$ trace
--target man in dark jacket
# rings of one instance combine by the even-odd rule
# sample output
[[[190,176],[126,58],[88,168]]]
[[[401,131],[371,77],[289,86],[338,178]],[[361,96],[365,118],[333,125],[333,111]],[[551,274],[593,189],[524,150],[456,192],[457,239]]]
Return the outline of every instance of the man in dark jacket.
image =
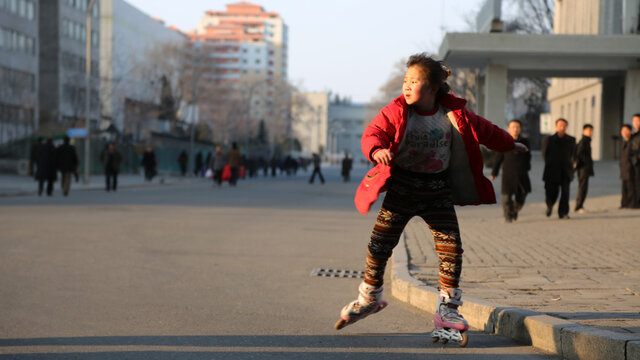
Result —
[[[622,140],[620,156],[620,177],[622,184],[621,208],[632,208],[637,207],[634,186],[634,172],[631,160],[631,146],[630,142],[632,131],[630,125],[624,124],[621,128],[621,140]]]
[[[569,219],[569,197],[570,183],[573,179],[574,171],[573,165],[575,157],[575,151],[576,145],[575,138],[566,134],[566,130],[568,123],[565,119],[559,118],[556,122],[556,132],[554,135],[544,138],[542,144],[542,154],[545,164],[543,178],[545,185],[545,198],[547,206],[546,216],[550,216],[554,205],[560,192],[560,200],[558,206],[558,214],[560,219]]]
[[[47,183],[47,195],[51,197],[53,190],[53,183],[56,179],[56,150],[52,138],[48,138],[46,142],[38,147],[36,153],[36,165],[37,163],[36,179],[39,183],[38,191],[38,195],[41,196],[43,191],[45,180]]]
[[[633,169],[633,179],[635,199],[634,198],[635,207],[640,206],[640,113],[638,113],[633,115],[632,119],[632,123],[634,132],[630,140],[630,154],[631,162]]]
[[[326,183],[325,182],[324,178],[321,172],[321,159],[319,154],[315,153],[313,153],[313,163],[314,167],[311,178],[310,177],[309,183],[313,185],[316,174],[318,175],[322,184]]]
[[[194,174],[196,177],[200,176],[203,164],[203,157],[202,152],[198,152],[195,157],[195,163]]]
[[[348,182],[350,179],[350,174],[352,167],[353,161],[349,154],[347,153],[343,159],[342,162],[342,168],[341,175],[343,176],[344,182]]]
[[[231,186],[236,186],[239,175],[240,168],[243,164],[243,160],[242,155],[239,150],[236,142],[232,142],[232,148],[228,151],[227,156],[227,163],[231,170],[231,178],[229,182]]]
[[[588,190],[588,183],[589,177],[594,176],[593,164],[591,148],[591,140],[593,133],[593,127],[590,123],[583,126],[583,136],[578,144],[576,148],[576,169],[578,176],[579,186],[576,201],[575,212],[580,213],[585,213],[583,206]]]
[[[152,147],[149,145],[143,155],[141,163],[144,169],[145,176],[145,180],[151,182],[156,173],[157,162],[155,154]]]
[[[178,161],[181,172],[181,176],[185,177],[187,170],[188,156],[186,152],[186,151],[183,150],[180,154],[177,160]]]
[[[34,179],[36,173],[33,168],[37,166],[37,152],[40,146],[42,145],[43,141],[43,136],[42,138],[41,136],[37,138],[36,142],[32,144],[30,151],[30,155],[28,167],[28,175],[30,176],[34,176]]]
[[[495,180],[499,173],[501,165],[503,166],[502,183],[501,194],[502,192],[502,202],[505,221],[509,223],[518,219],[518,213],[523,207],[527,194],[531,192],[531,185],[528,173],[531,168],[531,154],[528,150],[527,152],[509,152],[505,153],[497,152],[496,155],[492,172],[491,179]],[[528,149],[530,145],[528,139],[520,136],[521,130],[521,122],[518,120],[511,120],[508,125],[508,131],[515,141],[524,144]]]
[[[119,151],[115,148],[115,144],[112,142],[108,144],[107,149],[103,152],[101,160],[104,168],[106,184],[106,192],[111,190],[116,191],[117,189],[117,179],[120,167],[122,161],[122,157]]]
[[[78,163],[79,163],[75,147],[71,145],[69,137],[65,136],[62,145],[59,146],[56,151],[57,163],[57,167],[61,174],[61,185],[64,197],[68,195],[70,188],[72,176],[77,170]]]

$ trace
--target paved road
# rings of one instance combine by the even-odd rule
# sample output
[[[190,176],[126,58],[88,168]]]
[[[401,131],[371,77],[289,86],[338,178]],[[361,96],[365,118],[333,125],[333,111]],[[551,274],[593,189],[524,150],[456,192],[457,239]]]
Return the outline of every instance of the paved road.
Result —
[[[375,214],[362,218],[351,205],[356,183],[340,183],[335,169],[329,171],[327,185],[308,185],[303,177],[280,180],[265,179],[242,181],[237,188],[212,188],[209,182],[198,180],[175,185],[125,189],[112,193],[96,190],[73,191],[68,198],[25,196],[0,198],[0,359],[301,359],[550,359],[530,348],[499,337],[472,331],[468,348],[432,345],[426,334],[433,328],[430,315],[387,296],[391,305],[381,313],[338,332],[332,329],[340,308],[355,297],[358,279],[309,277],[313,267],[362,270],[366,242]]]

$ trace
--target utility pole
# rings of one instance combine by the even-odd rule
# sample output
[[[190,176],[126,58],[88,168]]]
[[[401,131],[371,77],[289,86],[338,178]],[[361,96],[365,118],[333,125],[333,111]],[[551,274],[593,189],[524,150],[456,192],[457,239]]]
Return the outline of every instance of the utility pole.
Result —
[[[86,103],[85,114],[85,125],[86,133],[85,137],[84,154],[85,161],[84,182],[85,184],[89,183],[90,169],[90,131],[91,93],[90,89],[91,65],[92,35],[92,17],[95,0],[89,0],[86,17],[86,55],[85,53],[86,61],[85,90],[85,99]]]
[[[191,125],[190,138],[190,145],[189,162],[195,164],[194,146],[195,136],[196,119],[197,89],[197,75],[198,77],[196,66],[199,62],[199,57],[197,58],[200,54],[201,45],[198,41],[194,41],[192,49],[192,96],[190,110]],[[199,170],[201,169],[196,169],[196,175]]]

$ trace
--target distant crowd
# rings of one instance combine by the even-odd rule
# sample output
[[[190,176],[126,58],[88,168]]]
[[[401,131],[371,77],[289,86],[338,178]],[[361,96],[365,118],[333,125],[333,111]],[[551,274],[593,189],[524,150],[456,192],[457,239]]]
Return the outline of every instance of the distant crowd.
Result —
[[[310,165],[314,167],[309,182],[313,184],[317,175],[323,185],[325,180],[321,170],[321,157],[317,154],[313,154],[312,158],[295,157],[290,154],[268,158],[264,156],[246,156],[240,152],[238,145],[234,142],[225,154],[219,145],[204,158],[202,151],[197,152],[194,158],[193,173],[196,177],[205,177],[213,180],[215,185],[222,186],[223,182],[227,182],[232,186],[236,186],[238,179],[258,177],[262,173],[264,177],[275,177],[279,175],[294,176],[302,169],[306,174]],[[40,136],[31,148],[29,166],[29,175],[33,175],[38,182],[38,195],[41,196],[45,190],[48,197],[53,194],[54,183],[58,180],[58,173],[60,174],[61,186],[64,196],[68,196],[73,177],[77,183],[79,179],[78,171],[79,163],[76,148],[71,144],[68,137],[63,137],[63,143],[56,148],[52,138],[45,139]],[[118,178],[123,160],[122,155],[113,142],[109,142],[100,154],[100,161],[104,171],[106,192],[116,191],[118,186]],[[144,171],[144,179],[150,182],[158,173],[158,162],[152,146],[147,146],[142,156],[140,165]],[[345,155],[342,161],[342,175],[345,182],[349,181],[353,162],[349,155]],[[188,162],[189,157],[186,151],[182,151],[177,159],[180,170],[182,176],[186,176],[188,171]]]

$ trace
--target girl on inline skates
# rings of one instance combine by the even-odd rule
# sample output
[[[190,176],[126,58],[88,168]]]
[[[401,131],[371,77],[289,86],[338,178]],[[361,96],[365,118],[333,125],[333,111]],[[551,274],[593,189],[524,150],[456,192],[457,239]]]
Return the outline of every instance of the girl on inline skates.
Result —
[[[451,72],[439,62],[424,53],[411,56],[408,61],[401,95],[382,109],[365,130],[362,139],[362,151],[367,158],[377,165],[367,173],[356,192],[355,203],[360,213],[366,214],[381,192],[387,192],[372,232],[366,257],[365,279],[360,285],[358,298],[344,307],[340,313],[341,319],[334,325],[338,330],[388,306],[382,298],[384,272],[386,264],[408,221],[415,216],[423,218],[432,233],[439,260],[439,300],[434,317],[436,328],[432,334],[434,341],[441,339],[454,340],[466,346],[468,325],[457,309],[462,303],[459,282],[462,266],[462,245],[454,205],[474,205],[495,203],[495,195],[491,183],[482,173],[483,163],[479,145],[483,144],[495,151],[529,151],[524,145],[516,142],[507,132],[465,108],[466,101],[452,94],[446,81]]]

